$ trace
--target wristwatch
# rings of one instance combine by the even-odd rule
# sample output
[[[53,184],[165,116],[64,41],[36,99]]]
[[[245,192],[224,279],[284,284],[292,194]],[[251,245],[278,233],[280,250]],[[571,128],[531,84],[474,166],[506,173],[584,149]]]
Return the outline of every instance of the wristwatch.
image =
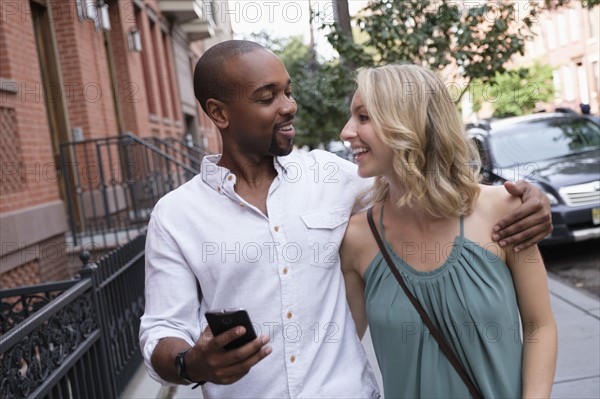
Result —
[[[175,359],[175,365],[177,372],[178,376],[183,380],[187,382],[193,384],[197,384],[191,389],[194,389],[201,385],[205,385],[206,381],[194,381],[189,378],[186,367],[185,361],[185,357],[187,353],[191,348],[183,351],[178,354]]]

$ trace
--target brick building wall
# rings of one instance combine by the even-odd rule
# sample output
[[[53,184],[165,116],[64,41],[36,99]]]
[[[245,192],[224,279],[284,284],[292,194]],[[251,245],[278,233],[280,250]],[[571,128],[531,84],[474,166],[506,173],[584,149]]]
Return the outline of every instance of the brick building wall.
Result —
[[[201,134],[204,140],[204,145],[208,148],[210,153],[221,153],[222,149],[222,139],[220,133],[208,116],[203,110],[197,100],[195,104],[197,114],[199,118],[199,122],[202,127]],[[190,45],[190,49],[192,54],[192,64],[194,67],[198,60],[205,50],[204,46],[202,42],[195,42]]]
[[[111,83],[109,75],[103,31],[96,31],[93,22],[80,19],[75,11],[70,13],[62,12],[57,14],[53,22],[63,79],[65,95],[69,112],[69,119],[71,127],[78,127],[82,128],[84,139],[103,137],[118,134],[117,127],[111,92]]]
[[[153,135],[164,137],[177,137],[182,138],[184,132],[180,108],[175,104],[179,102],[179,94],[175,79],[172,52],[170,47],[165,48],[165,41],[170,41],[166,19],[161,14],[157,1],[146,1],[143,7],[132,6],[133,10],[125,6],[124,2],[119,2],[121,10],[128,9],[121,15],[128,15],[122,21],[128,30],[135,26],[140,31],[142,44],[142,53],[130,53],[127,80],[124,84],[129,86],[136,92],[132,94],[133,103],[125,105],[127,108],[136,107],[136,119],[127,121],[126,129],[142,137]],[[133,24],[128,23],[131,18]],[[146,89],[137,90],[142,87]]]
[[[557,96],[553,104],[548,104],[547,109],[552,110],[556,107],[568,107],[579,112],[579,103],[585,103],[589,105],[592,113],[596,114],[600,113],[600,97],[599,66],[600,56],[598,50],[600,43],[600,6],[596,6],[590,9],[584,7],[578,2],[573,2],[571,6],[550,12],[546,11],[539,17],[538,34],[530,46],[534,51],[522,58],[522,63],[526,63],[536,58],[544,61],[555,68],[554,81]]]
[[[0,213],[32,206],[59,199],[59,192],[57,188],[48,122],[44,100],[44,93],[37,53],[30,9],[26,1],[20,1],[13,4],[16,8],[12,14],[3,13],[0,46],[0,76],[3,80],[0,95],[0,104],[2,123],[2,154],[1,186],[2,200],[0,204]],[[52,90],[54,94],[47,94],[52,96],[61,95]]]
[[[128,1],[117,1],[110,4],[111,29],[110,36],[112,48],[115,55],[114,62],[116,73],[115,86],[117,94],[117,101],[121,109],[123,120],[123,132],[143,132],[148,130],[148,94],[142,73],[143,53],[129,51],[128,42],[128,33],[136,27],[136,9],[133,3]]]
[[[60,143],[114,136],[128,131],[141,137],[155,136],[183,138],[187,128],[184,121],[179,80],[180,71],[175,62],[172,32],[177,29],[173,21],[162,14],[157,0],[108,0],[111,30],[98,29],[97,21],[90,21],[81,14],[76,1],[12,0],[0,3],[0,177],[0,289],[21,285],[67,278],[78,270],[69,269],[69,264],[78,264],[76,249],[67,244],[66,187],[58,167]],[[217,131],[195,103],[191,110],[193,122],[203,134],[212,153],[220,149]],[[138,29],[142,36],[142,52],[131,51],[128,40],[132,29]],[[203,52],[202,43],[195,43],[193,51],[184,37],[182,44],[190,55]],[[193,64],[186,72],[191,76]]]
[[[60,87],[44,84],[38,59],[34,29],[33,11],[28,1],[15,1],[2,4],[0,35],[0,138],[0,272],[4,277],[0,280],[1,288],[18,285],[23,272],[30,275],[26,282],[38,282],[66,277],[66,271],[59,267],[65,254],[63,234],[66,230],[64,208],[57,183],[58,179],[46,109],[46,100],[59,101],[62,95]],[[59,250],[50,257],[42,249],[50,245]]]

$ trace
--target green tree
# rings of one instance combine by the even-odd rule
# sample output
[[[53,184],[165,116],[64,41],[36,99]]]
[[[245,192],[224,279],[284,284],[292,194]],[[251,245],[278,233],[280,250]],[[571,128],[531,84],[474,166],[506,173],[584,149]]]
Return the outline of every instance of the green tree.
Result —
[[[554,88],[552,80],[552,68],[537,62],[530,67],[523,67],[495,73],[493,77],[486,83],[480,80],[474,81],[471,86],[470,94],[473,101],[473,109],[478,112],[484,103],[491,103],[494,117],[503,117],[523,115],[533,111],[538,103],[546,102],[554,98]]]
[[[355,68],[395,62],[407,62],[421,64],[440,71],[454,62],[457,66],[457,73],[466,84],[462,85],[454,97],[458,103],[468,88],[467,84],[474,81],[487,85],[496,72],[504,72],[506,63],[514,54],[523,53],[526,40],[532,37],[530,29],[535,22],[540,10],[532,5],[528,7],[523,6],[524,0],[490,2],[482,4],[467,1],[468,8],[460,8],[457,0],[371,0],[368,7],[356,19],[354,36],[361,39],[361,43],[355,43],[350,36],[335,24],[325,25],[320,29],[330,29],[328,40],[341,56],[337,59],[326,61],[316,56],[313,50],[298,37],[281,39],[273,38],[264,33],[253,35],[253,40],[258,41],[276,53],[284,62],[293,81],[294,95],[299,108],[296,120],[297,144],[315,147],[337,138],[349,115],[348,108],[355,85],[354,80]],[[577,0],[545,0],[548,8],[564,7]],[[600,0],[585,0],[584,5],[590,7],[599,4]],[[521,3],[520,7],[515,7],[516,2]]]
[[[460,79],[464,83],[455,99],[459,102],[468,89],[471,81],[477,80],[486,83],[498,72],[504,72],[506,64],[515,54],[523,54],[526,41],[534,37],[531,29],[543,9],[569,6],[576,0],[545,0],[544,7],[539,7],[537,1],[517,0],[513,1],[473,2],[460,3],[454,0],[372,0],[366,9],[354,19],[361,32],[366,33],[366,41],[358,44],[336,24],[325,24],[322,28],[329,28],[328,40],[345,61],[339,67],[346,68],[405,62],[427,66],[435,70],[443,70],[449,65],[456,65],[453,78]],[[600,0],[587,0],[584,5],[591,7],[598,4]]]
[[[318,58],[314,52],[308,45],[303,43],[301,36],[285,38],[273,38],[264,32],[257,35],[253,35],[253,39],[271,50],[282,59],[292,79],[293,95],[298,105],[295,127],[297,132],[295,143],[301,146],[306,145],[313,147],[338,139],[340,131],[348,117],[349,102],[340,92],[347,92],[347,82],[352,82],[352,76],[351,71],[341,70],[347,75],[339,76],[338,60],[325,61]],[[344,84],[344,89],[340,88],[340,84]]]
[[[562,7],[566,7],[573,6],[574,3],[581,3],[582,6],[590,9],[600,4],[600,0],[544,0],[544,9],[554,9]]]

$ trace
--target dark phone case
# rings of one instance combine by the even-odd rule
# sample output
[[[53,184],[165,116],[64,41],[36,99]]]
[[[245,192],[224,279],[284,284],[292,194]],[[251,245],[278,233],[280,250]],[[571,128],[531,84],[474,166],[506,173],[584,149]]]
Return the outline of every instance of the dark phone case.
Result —
[[[235,349],[253,340],[257,337],[247,312],[244,310],[238,310],[230,312],[223,311],[211,312],[206,312],[205,315],[212,332],[214,336],[219,335],[236,326],[244,326],[247,332],[242,336],[224,346],[225,350]]]

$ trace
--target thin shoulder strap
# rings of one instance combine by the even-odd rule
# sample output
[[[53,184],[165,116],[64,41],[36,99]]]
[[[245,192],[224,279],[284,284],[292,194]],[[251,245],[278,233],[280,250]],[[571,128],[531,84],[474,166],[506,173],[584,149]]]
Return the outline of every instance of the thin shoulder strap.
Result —
[[[383,224],[384,207],[382,203],[381,206],[379,220],[379,227],[383,238],[385,241],[385,232]]]
[[[429,330],[443,352],[467,387],[471,395],[476,399],[483,398],[481,394],[466,372],[462,365],[439,331],[432,322],[416,297],[410,291],[407,286],[391,258],[379,234],[376,229],[372,214],[372,207],[367,210],[367,217],[371,230],[383,256],[389,268],[395,277],[410,301],[418,312],[422,320]]]

